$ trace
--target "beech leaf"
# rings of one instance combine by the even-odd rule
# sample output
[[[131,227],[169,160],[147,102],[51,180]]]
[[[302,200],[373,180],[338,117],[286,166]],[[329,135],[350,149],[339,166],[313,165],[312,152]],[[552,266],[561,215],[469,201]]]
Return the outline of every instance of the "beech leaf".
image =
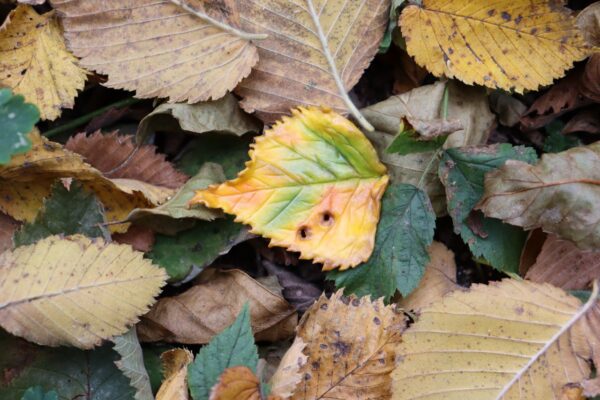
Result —
[[[388,181],[385,168],[379,161],[373,147],[360,131],[350,121],[329,110],[314,108],[293,110],[293,117],[285,117],[257,139],[250,153],[251,160],[236,179],[197,192],[190,204],[200,203],[215,208],[221,208],[227,213],[236,215],[236,221],[251,225],[251,232],[270,238],[272,246],[281,246],[300,253],[301,258],[324,263],[323,270],[352,268],[368,258],[373,249],[376,225],[379,218],[380,200]]]
[[[0,89],[0,126],[2,126],[3,131],[0,137],[0,165],[8,163],[12,155],[23,153],[27,151],[31,148],[31,142],[27,134],[32,131],[40,116],[39,112],[33,104],[25,103],[22,95],[13,95],[10,89]]]

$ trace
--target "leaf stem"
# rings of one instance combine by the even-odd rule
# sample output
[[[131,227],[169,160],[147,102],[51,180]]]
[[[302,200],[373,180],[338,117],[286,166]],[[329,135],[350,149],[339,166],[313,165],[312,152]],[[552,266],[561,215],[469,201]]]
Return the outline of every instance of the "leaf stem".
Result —
[[[417,187],[417,188],[422,189],[424,189],[423,186],[426,176],[428,175],[435,164],[435,163],[441,155],[444,150],[443,148],[440,148],[435,151],[423,172],[418,182]]]
[[[359,123],[363,128],[370,132],[374,131],[374,127],[369,123],[356,107],[350,98],[338,72],[336,64],[330,52],[326,37],[323,31],[312,1],[313,0],[307,0],[310,14],[314,24],[317,29],[318,36],[323,50],[324,55],[327,61],[339,92],[343,100],[351,114]]]
[[[110,110],[114,108],[123,108],[143,101],[143,99],[131,98],[126,98],[128,99],[121,100],[82,116],[57,127],[49,130],[42,134],[46,137],[52,137],[79,127],[87,123],[96,117],[101,115]]]
[[[193,8],[181,0],[168,0],[172,3],[180,7],[186,11],[207,22],[229,33],[249,41],[252,40],[262,40],[267,38],[268,34],[251,33],[240,30],[219,21]]]

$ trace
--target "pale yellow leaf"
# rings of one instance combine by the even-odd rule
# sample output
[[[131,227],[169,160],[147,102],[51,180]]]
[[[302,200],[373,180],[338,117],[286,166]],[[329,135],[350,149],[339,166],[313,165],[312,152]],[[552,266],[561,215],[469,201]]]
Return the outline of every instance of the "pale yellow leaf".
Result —
[[[129,326],[137,322],[139,317],[147,311],[167,279],[167,273],[142,257],[143,253],[132,250],[130,246],[106,243],[101,239],[90,239],[80,235],[68,237],[52,236],[33,244],[0,254],[0,325],[9,332],[39,344],[54,346],[70,345],[82,348],[91,348],[108,338],[125,333]]]
[[[302,353],[306,345],[301,338],[297,338],[292,345],[287,351],[283,357],[278,367],[270,381],[271,393],[286,399],[293,395],[297,386],[298,386],[303,378],[303,376],[300,372],[300,369],[306,364],[308,357]]]
[[[40,110],[42,119],[53,120],[60,116],[62,108],[72,108],[78,90],[83,89],[87,73],[77,65],[77,59],[66,49],[60,26],[53,11],[40,16],[31,6],[21,5],[12,11],[0,29],[0,51],[2,55],[0,62],[0,86],[7,86],[13,89],[15,93],[22,94],[28,102],[35,104]]]
[[[161,358],[163,365],[165,378],[156,396],[156,400],[189,400],[187,380],[187,367],[193,360],[193,355],[189,350],[176,348],[165,352],[161,354]]]

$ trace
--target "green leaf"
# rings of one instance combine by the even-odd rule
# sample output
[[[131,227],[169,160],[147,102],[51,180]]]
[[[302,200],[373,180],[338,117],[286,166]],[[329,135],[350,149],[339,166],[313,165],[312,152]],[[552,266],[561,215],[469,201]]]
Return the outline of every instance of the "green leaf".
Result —
[[[31,142],[27,134],[32,131],[35,125],[39,120],[40,114],[37,108],[33,104],[25,103],[22,95],[13,95],[10,89],[0,89],[0,165],[7,164],[13,155],[24,153],[31,148]]]
[[[547,136],[543,146],[543,151],[546,153],[558,153],[569,149],[581,145],[581,141],[575,136],[564,135],[561,132],[565,125],[560,120],[555,120],[547,125],[545,129]]]
[[[515,159],[533,163],[538,159],[534,149],[520,146],[514,147],[508,144],[486,146],[457,148],[447,149],[443,154],[439,169],[439,175],[446,188],[448,211],[453,220],[455,232],[460,234],[462,238],[469,246],[473,254],[477,257],[482,257],[494,267],[502,271],[518,273],[519,259],[527,234],[520,228],[506,224],[499,220],[482,216],[481,213],[474,213],[473,209],[482,196],[485,174],[490,171],[501,166],[509,159]]]
[[[46,393],[45,394],[41,386],[36,386],[26,390],[21,400],[58,400],[58,394],[53,390]]]
[[[213,262],[218,256],[227,252],[244,238],[246,230],[243,226],[234,222],[232,217],[223,218],[211,222],[199,221],[194,228],[179,233],[175,236],[157,235],[153,249],[147,255],[152,261],[165,269],[169,275],[171,281],[179,281],[185,278],[194,266],[198,273],[206,266]]]
[[[412,185],[406,184],[392,184],[388,188],[382,199],[382,211],[377,230],[375,248],[369,260],[364,264],[355,268],[342,271],[333,271],[328,273],[327,278],[335,281],[336,287],[345,287],[347,293],[353,293],[359,296],[370,295],[374,298],[384,297],[387,301],[398,289],[403,296],[408,295],[418,284],[424,274],[425,266],[429,262],[428,247],[432,243],[435,226],[435,215],[428,197],[423,191]]]
[[[117,366],[130,381],[131,386],[137,390],[134,396],[135,400],[154,400],[149,377],[145,367],[142,349],[138,340],[135,327],[124,334],[114,338],[113,341],[115,343],[114,350],[121,355],[121,359],[115,362]]]
[[[434,151],[442,147],[449,135],[440,136],[430,140],[418,140],[419,136],[414,130],[402,130],[394,139],[390,145],[386,150],[387,153],[393,154],[406,155]]]
[[[188,368],[188,383],[193,400],[208,400],[211,388],[216,384],[220,375],[225,369],[236,366],[246,366],[256,373],[256,368],[258,361],[258,351],[255,344],[250,323],[250,314],[249,305],[246,304],[232,325],[213,338],[209,344],[200,350],[195,360]]]
[[[386,53],[391,45],[392,41],[392,36],[394,31],[398,26],[398,20],[400,13],[400,9],[401,5],[406,1],[404,0],[392,0],[392,3],[390,9],[389,21],[387,29],[381,42],[379,48],[379,53]]]
[[[53,186],[51,196],[44,200],[44,205],[33,223],[26,223],[14,236],[15,247],[32,244],[44,238],[57,234],[71,235],[79,233],[92,238],[97,237],[109,237],[109,233],[103,225],[105,219],[103,207],[93,194],[86,191],[79,182],[73,181],[68,191],[62,183],[58,182]]]
[[[32,386],[40,385],[43,391],[55,390],[59,395],[60,400],[80,399],[85,400],[134,400],[134,391],[129,385],[128,381],[117,368],[114,363],[117,357],[116,353],[106,346],[90,351],[84,351],[67,347],[55,348],[38,346],[0,331],[0,369],[4,375],[0,382],[0,400],[21,400],[25,390]]]
[[[173,345],[155,344],[145,344],[143,347],[144,364],[149,377],[153,393],[157,393],[164,379],[164,374],[162,362],[160,357],[163,352],[174,349]]]

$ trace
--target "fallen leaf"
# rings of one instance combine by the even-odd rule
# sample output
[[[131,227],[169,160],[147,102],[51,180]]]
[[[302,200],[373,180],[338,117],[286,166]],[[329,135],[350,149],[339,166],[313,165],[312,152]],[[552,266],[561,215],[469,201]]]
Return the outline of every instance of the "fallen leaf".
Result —
[[[527,106],[522,101],[511,95],[505,92],[497,90],[490,94],[490,108],[497,114],[500,124],[507,127],[512,127],[518,124],[521,118],[527,110]]]
[[[7,250],[12,249],[14,245],[13,242],[13,236],[15,232],[19,227],[19,223],[15,220],[9,216],[5,214],[0,212],[0,254]]]
[[[149,377],[144,364],[143,353],[136,334],[135,328],[131,328],[127,333],[113,338],[114,345],[114,350],[121,355],[121,359],[115,362],[117,366],[130,381],[131,386],[135,388],[136,392],[134,396],[134,400],[154,400]]]
[[[234,366],[224,370],[216,384],[212,387],[209,400],[261,400],[264,398],[261,392],[261,382],[252,371],[250,368],[243,366]],[[265,400],[282,400],[280,396],[268,395]]]
[[[407,296],[401,299],[398,304],[402,309],[417,311],[434,303],[453,291],[461,288],[457,283],[457,269],[454,257],[454,253],[443,244],[435,241],[428,248],[430,261],[427,265],[422,279],[418,287]]]
[[[39,109],[42,119],[53,120],[60,116],[62,108],[72,108],[78,90],[82,90],[86,79],[86,72],[78,66],[76,58],[66,50],[60,27],[53,11],[40,16],[31,6],[20,5],[10,13],[5,22],[0,28],[0,50],[5,54],[0,65],[0,85],[12,88],[15,93],[22,94],[28,102],[34,103]]]
[[[9,89],[0,89],[0,126],[2,126],[3,132],[0,138],[0,165],[8,163],[13,155],[23,153],[27,151],[31,148],[31,142],[27,134],[32,131],[39,118],[39,112],[35,106],[24,102],[24,98],[20,95],[13,95]]]
[[[308,357],[302,353],[306,345],[301,338],[297,338],[284,355],[277,369],[269,382],[271,389],[271,393],[276,396],[286,399],[292,396],[304,377],[300,370],[307,364]]]
[[[578,88],[582,95],[596,102],[600,102],[600,54],[593,54],[586,64],[583,74],[580,76]]]
[[[130,245],[135,250],[146,253],[152,250],[155,242],[155,234],[153,230],[133,224],[129,228],[126,233],[117,233],[112,235],[113,240],[117,243]]]
[[[419,5],[411,4],[403,10],[399,22],[406,44],[408,53],[414,57],[418,64],[425,67],[437,77],[445,76],[459,79],[468,84],[474,84],[514,91],[521,93],[525,90],[537,90],[539,86],[551,84],[554,79],[564,75],[564,71],[572,67],[574,63],[587,57],[590,52],[575,24],[575,19],[561,3],[546,0],[520,1],[503,0],[485,5],[470,2],[466,0],[449,2],[442,0],[424,0]]]
[[[427,120],[412,118],[407,116],[406,118],[415,131],[420,135],[420,140],[431,140],[438,137],[449,135],[455,132],[462,131],[464,127],[461,121],[457,119],[447,119],[439,118]]]
[[[0,325],[9,332],[36,343],[53,346],[70,345],[82,348],[92,348],[103,340],[127,332],[127,326],[137,321],[139,316],[146,312],[165,283],[166,273],[142,258],[143,254],[132,250],[129,246],[110,244],[101,239],[92,240],[80,235],[68,237],[52,236],[29,246],[24,246],[0,254]]]
[[[521,161],[509,160],[502,167],[487,174],[485,180],[485,193],[477,208],[482,210],[486,215],[529,230],[540,227],[546,232],[555,233],[565,239],[572,241],[582,249],[591,249],[600,247],[600,216],[595,215],[597,198],[600,194],[599,180],[600,176],[600,141],[587,146],[577,147],[557,154],[544,154],[536,165],[531,165]]]
[[[40,385],[35,387],[27,389],[24,394],[21,400],[58,400],[58,395],[55,390],[45,393]]]
[[[387,399],[391,394],[391,373],[394,367],[394,362],[404,325],[404,317],[391,306],[385,306],[382,300],[372,301],[367,297],[343,297],[341,291],[332,295],[329,300],[323,295],[303,318],[298,328],[296,340],[301,340],[307,345],[303,352],[308,358],[308,362],[300,368],[300,372],[304,377],[291,399],[296,400],[346,398],[357,399]]]
[[[244,304],[234,322],[213,338],[209,344],[201,349],[192,364],[188,366],[188,383],[193,400],[208,400],[211,388],[217,383],[222,373],[228,368],[235,366],[244,366],[249,368],[252,373],[256,373],[256,367],[258,363],[258,355],[250,324],[250,311],[248,303]]]
[[[77,0],[52,0],[51,3],[60,15],[69,47],[81,60],[81,65],[102,74],[108,75],[107,87],[135,91],[138,98],[168,97],[172,102],[186,102],[193,103],[222,97],[250,73],[251,67],[258,61],[257,50],[239,30],[231,31],[238,27],[238,15],[235,2],[229,0],[219,1],[219,7],[211,7],[206,2],[198,0],[153,2],[149,0],[134,0],[125,4],[120,0],[106,0],[99,2],[84,2]]]
[[[598,252],[590,251],[582,251],[575,245],[568,241],[562,240],[555,235],[548,235],[535,262],[528,270],[525,278],[534,282],[544,283],[548,283],[566,290],[581,290],[588,289],[593,281],[600,276],[600,257]]]
[[[590,4],[578,14],[576,22],[577,26],[583,34],[584,38],[588,45],[595,47],[597,51],[600,46],[600,5],[597,1]]]
[[[156,147],[149,145],[134,146],[133,136],[121,135],[116,131],[106,134],[98,131],[88,136],[84,132],[71,137],[65,145],[65,149],[81,155],[86,162],[101,172],[108,178],[117,178],[132,179],[167,188],[178,189],[187,181],[188,177],[175,169],[171,163],[167,162],[164,155],[156,153]]]
[[[293,110],[293,117],[285,117],[257,139],[250,153],[251,160],[236,179],[197,192],[190,204],[200,203],[236,215],[236,221],[252,226],[251,232],[271,238],[270,245],[285,247],[289,250],[300,252],[300,257],[324,263],[323,270],[351,268],[367,259],[372,252],[376,227],[379,216],[380,200],[388,181],[385,168],[378,160],[375,150],[361,132],[348,120],[329,110],[314,108]]]
[[[291,4],[286,0],[272,0],[268,2],[240,1],[241,23],[246,30],[268,34],[267,39],[253,43],[258,47],[259,61],[248,78],[240,83],[235,92],[244,98],[240,104],[247,112],[254,112],[266,122],[273,122],[294,108],[300,106],[328,106],[340,113],[352,113],[362,126],[368,129],[369,125],[360,114],[347,94],[358,81],[364,71],[377,52],[379,44],[386,29],[390,0],[356,0],[349,2],[306,1]]]
[[[190,344],[207,344],[215,334],[231,324],[246,302],[251,303],[252,327],[257,339],[263,341],[274,341],[286,339],[293,335],[297,322],[296,311],[279,295],[274,293],[240,270],[223,270],[207,269],[199,276],[198,283],[178,296],[161,298],[149,312],[141,318],[141,322],[137,326],[140,339],[147,342],[163,341]]]
[[[437,164],[433,152],[405,155],[390,154],[386,151],[398,133],[401,120],[405,116],[426,120],[430,120],[442,117],[442,102],[447,86],[448,94],[448,117],[459,119],[465,128],[449,136],[445,143],[445,148],[481,144],[486,142],[496,117],[490,112],[486,93],[479,88],[468,87],[456,82],[439,82],[432,85],[423,86],[398,96],[393,96],[386,100],[361,110],[364,115],[375,128],[376,132],[367,132],[366,135],[376,149],[381,161],[387,166],[391,181],[397,183],[405,183],[417,186],[426,172],[423,182],[423,187],[430,199],[434,209],[438,215],[445,213],[445,193],[435,168],[427,170],[430,163]]]
[[[320,296],[323,290],[318,286],[297,275],[288,268],[282,267],[266,259],[262,261],[262,266],[272,275],[276,276],[280,284],[283,288],[282,293],[283,297],[300,312],[306,312]]]
[[[151,134],[161,131],[174,132],[181,131],[198,135],[210,132],[220,132],[240,136],[248,132],[261,132],[261,126],[256,120],[241,110],[234,95],[228,94],[221,99],[193,104],[175,103],[177,104],[165,103],[161,104],[149,114],[141,120],[137,132],[137,143],[143,143]]]
[[[81,234],[91,238],[109,238],[110,234],[104,226],[105,220],[104,211],[102,206],[94,195],[85,190],[79,182],[73,181],[68,189],[60,182],[55,183],[52,188],[51,195],[43,201],[43,206],[32,223],[25,223],[14,235],[14,246],[21,246],[33,244],[42,239],[54,235],[68,235]]]
[[[589,361],[598,351],[598,342],[594,342],[592,330],[600,323],[600,306],[596,291],[591,300],[582,307],[579,300],[552,286],[513,280],[505,280],[487,285],[473,285],[468,292],[456,291],[421,311],[418,321],[405,331],[397,353],[400,361],[393,373],[393,399],[478,399],[549,399],[559,397],[566,383],[578,383],[588,378],[591,372]]]
[[[354,269],[345,271],[333,271],[328,274],[327,278],[335,281],[336,287],[343,288],[348,292],[361,296],[371,295],[376,298],[383,297],[386,302],[398,290],[404,297],[417,287],[425,271],[425,267],[429,261],[428,248],[432,242],[435,228],[435,215],[427,195],[421,190],[411,185],[405,184],[391,184],[384,195],[382,203],[382,214],[377,229],[375,248],[372,255],[366,263]]]
[[[544,141],[542,150],[546,153],[559,153],[575,147],[581,146],[582,144],[578,137],[574,135],[565,135],[561,133],[564,128],[564,124],[559,120],[555,120],[545,126],[546,137]]]
[[[165,378],[156,396],[156,400],[189,400],[187,376],[188,366],[193,360],[193,355],[189,350],[176,348],[163,353],[161,357],[163,364]]]
[[[581,132],[591,134],[600,134],[600,106],[595,105],[590,108],[582,110],[572,117],[562,129],[561,134],[566,135]]]

